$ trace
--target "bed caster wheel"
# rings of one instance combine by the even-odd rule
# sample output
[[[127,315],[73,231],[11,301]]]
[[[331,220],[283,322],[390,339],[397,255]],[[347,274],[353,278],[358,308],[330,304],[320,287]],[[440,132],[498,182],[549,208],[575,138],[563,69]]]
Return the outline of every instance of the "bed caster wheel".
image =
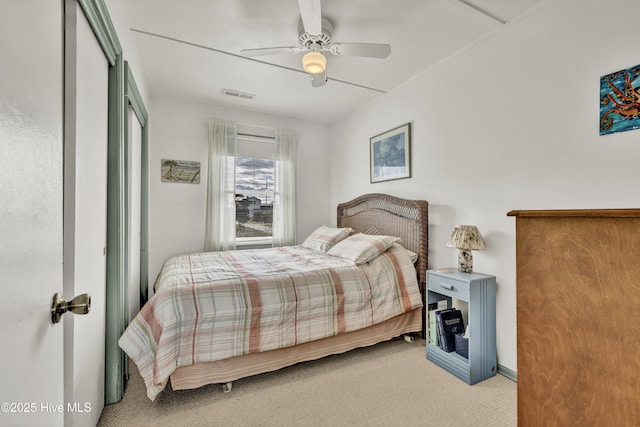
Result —
[[[403,337],[405,341],[409,343],[413,343],[415,339],[412,335],[404,335]]]
[[[224,384],[222,384],[222,389],[223,393],[229,393],[232,389],[232,382],[228,382]]]

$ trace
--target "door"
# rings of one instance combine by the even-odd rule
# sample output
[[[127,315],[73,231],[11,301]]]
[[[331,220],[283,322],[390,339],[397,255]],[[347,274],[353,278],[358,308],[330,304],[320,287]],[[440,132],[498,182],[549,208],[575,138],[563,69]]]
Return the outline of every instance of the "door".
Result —
[[[78,3],[74,1],[67,1],[66,13],[65,58],[65,217],[64,249],[65,271],[64,295],[69,298],[88,292],[92,299],[91,312],[85,316],[65,315],[65,403],[68,407],[66,412],[65,425],[84,426],[95,426],[104,407],[105,358],[106,268],[108,103],[109,64],[93,31]]]
[[[142,126],[135,113],[133,108],[130,104],[127,110],[128,169],[129,185],[128,199],[129,213],[128,219],[129,237],[129,258],[128,303],[128,321],[130,322],[140,309],[141,301],[140,295],[141,269],[141,179],[142,151]]]
[[[0,13],[0,71],[0,143],[2,148],[0,160],[0,284],[2,291],[0,302],[0,364],[2,371],[0,426],[63,425],[64,414],[59,405],[63,404],[63,327],[51,323],[50,308],[53,294],[63,290],[63,70],[62,1],[11,1],[11,13]]]
[[[0,300],[0,365],[3,369],[0,390],[0,425],[31,426],[95,425],[104,403],[104,244],[106,233],[106,180],[107,64],[96,52],[92,33],[85,34],[84,16],[73,0],[65,2],[73,8],[64,13],[65,1],[30,1],[11,2],[11,12],[0,14],[0,145],[0,284],[3,294]],[[50,311],[53,294],[59,292],[69,299],[77,293],[92,293],[92,311],[86,316],[63,315],[61,323],[52,324]],[[74,14],[79,21],[64,32],[65,20]],[[77,72],[77,76],[67,80],[64,74]],[[79,66],[70,68],[70,57]],[[103,99],[104,106],[93,104]],[[77,77],[77,86],[70,85]]]

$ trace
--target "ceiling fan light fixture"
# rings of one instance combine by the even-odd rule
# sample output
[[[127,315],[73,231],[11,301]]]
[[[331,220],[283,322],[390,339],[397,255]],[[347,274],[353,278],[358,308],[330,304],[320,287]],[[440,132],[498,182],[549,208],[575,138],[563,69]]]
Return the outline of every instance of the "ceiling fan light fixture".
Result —
[[[304,71],[310,74],[319,74],[325,71],[326,65],[326,60],[325,56],[321,53],[316,51],[312,51],[307,53],[303,56],[302,61]]]

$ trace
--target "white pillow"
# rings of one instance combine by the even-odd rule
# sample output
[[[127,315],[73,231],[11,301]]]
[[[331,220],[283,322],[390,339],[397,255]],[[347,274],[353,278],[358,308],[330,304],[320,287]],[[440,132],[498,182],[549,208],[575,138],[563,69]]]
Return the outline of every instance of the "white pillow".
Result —
[[[405,248],[404,248],[407,253],[409,256],[412,262],[413,264],[414,262],[414,265],[418,258],[418,254]]]
[[[323,225],[317,228],[302,244],[302,246],[325,254],[329,249],[352,233],[354,229],[348,228],[341,228],[331,227]]]
[[[348,259],[356,263],[357,265],[366,263],[374,259],[386,251],[394,243],[400,240],[399,238],[390,236],[370,235],[362,233],[358,233],[346,238],[331,248],[326,254]]]

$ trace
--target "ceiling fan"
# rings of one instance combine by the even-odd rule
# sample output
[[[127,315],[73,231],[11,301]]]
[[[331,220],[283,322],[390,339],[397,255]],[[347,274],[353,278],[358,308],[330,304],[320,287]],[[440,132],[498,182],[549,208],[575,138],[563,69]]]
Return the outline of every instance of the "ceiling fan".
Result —
[[[301,17],[298,26],[299,36],[298,40],[299,46],[246,49],[242,50],[241,54],[247,57],[287,53],[307,52],[302,59],[303,69],[311,75],[313,87],[323,86],[327,82],[326,67],[326,58],[321,52],[328,52],[334,55],[367,57],[384,59],[389,56],[391,49],[390,45],[386,44],[362,43],[333,43],[331,39],[334,26],[332,21],[321,15],[321,0],[298,0]]]

